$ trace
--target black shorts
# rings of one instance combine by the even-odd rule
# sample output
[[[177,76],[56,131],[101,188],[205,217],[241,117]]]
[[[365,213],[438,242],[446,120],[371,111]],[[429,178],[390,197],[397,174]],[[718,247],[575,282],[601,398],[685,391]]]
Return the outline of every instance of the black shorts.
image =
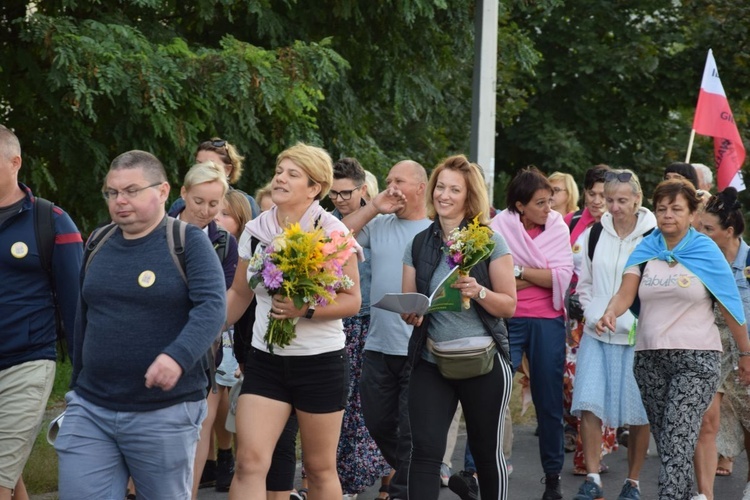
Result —
[[[348,356],[345,348],[337,351],[307,356],[283,356],[273,355],[251,347],[247,354],[241,394],[254,394],[291,404],[295,409],[309,413],[330,413],[343,410],[348,400],[349,382],[349,369]]]

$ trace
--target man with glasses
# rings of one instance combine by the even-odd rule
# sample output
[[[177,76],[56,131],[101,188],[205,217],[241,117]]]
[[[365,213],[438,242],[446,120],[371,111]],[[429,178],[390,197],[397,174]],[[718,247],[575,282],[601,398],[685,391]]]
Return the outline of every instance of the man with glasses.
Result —
[[[39,233],[44,229],[39,211],[44,210],[29,188],[17,181],[22,163],[20,142],[14,133],[0,124],[0,266],[2,273],[0,284],[0,499],[27,498],[21,475],[38,432],[55,377],[57,332],[55,314],[57,309],[71,345],[78,293],[78,277],[82,255],[81,235],[70,217],[55,205],[47,226],[51,248],[42,248],[45,242]],[[51,269],[46,269],[41,256],[46,252],[51,255]]]
[[[66,416],[55,443],[59,459],[59,492],[61,500],[83,498],[122,498],[131,475],[140,498],[190,498],[193,464],[199,432],[205,415],[208,380],[200,360],[222,328],[225,316],[225,278],[209,240],[197,226],[184,224],[184,267],[176,263],[168,241],[165,205],[170,189],[162,163],[151,154],[143,151],[129,151],[113,159],[102,192],[115,227],[109,238],[98,240],[96,232],[90,240],[81,285],[79,314],[76,321],[71,390],[66,396]]]
[[[366,342],[360,385],[362,408],[366,426],[389,464],[394,468],[395,474],[390,483],[389,495],[392,500],[407,498],[407,480],[411,443],[407,404],[408,398],[409,367],[407,361],[407,349],[412,327],[404,322],[398,314],[373,307],[370,312],[371,316],[370,328]],[[370,296],[372,301],[378,301],[386,293],[401,292],[402,260],[407,243],[413,240],[414,236],[429,226],[431,222],[426,216],[425,192],[427,183],[427,175],[424,168],[417,162],[406,160],[393,165],[386,179],[387,188],[366,205],[341,220],[356,234],[358,242],[370,255],[372,273]]]

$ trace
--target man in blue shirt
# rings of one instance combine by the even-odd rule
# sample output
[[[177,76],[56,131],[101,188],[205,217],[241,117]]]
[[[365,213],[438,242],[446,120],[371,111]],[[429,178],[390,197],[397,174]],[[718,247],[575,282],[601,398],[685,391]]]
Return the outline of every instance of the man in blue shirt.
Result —
[[[200,360],[223,327],[225,316],[225,278],[210,241],[196,225],[186,225],[184,243],[184,279],[168,244],[165,205],[170,189],[162,163],[145,151],[129,151],[113,160],[102,191],[116,229],[107,240],[102,241],[88,260],[81,285],[80,310],[76,320],[71,391],[66,395],[67,413],[55,443],[59,459],[59,499],[122,498],[131,475],[140,499],[186,499],[190,497],[194,456],[199,433],[205,415],[208,378]]]
[[[54,243],[51,265],[52,280],[42,264],[35,227],[36,200],[29,188],[18,182],[18,174],[22,164],[20,143],[14,133],[0,124],[0,268],[2,272],[0,283],[0,500],[9,500],[18,483],[16,494],[23,495],[25,490],[19,480],[39,429],[55,376],[56,344],[57,334],[53,296],[57,297],[61,319],[68,333],[72,333],[78,295],[78,277],[82,255],[82,242],[80,234],[70,217],[58,207],[53,207]]]

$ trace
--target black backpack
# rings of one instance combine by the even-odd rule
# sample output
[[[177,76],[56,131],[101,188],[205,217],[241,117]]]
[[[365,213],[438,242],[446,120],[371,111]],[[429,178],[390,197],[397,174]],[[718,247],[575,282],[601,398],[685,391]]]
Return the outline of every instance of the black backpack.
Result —
[[[55,237],[56,233],[53,213],[54,203],[36,196],[33,211],[35,237],[41,265],[48,277],[54,306],[57,343],[61,362],[66,360],[66,327],[63,323],[57,294],[55,278],[52,267],[52,261],[55,243]]]

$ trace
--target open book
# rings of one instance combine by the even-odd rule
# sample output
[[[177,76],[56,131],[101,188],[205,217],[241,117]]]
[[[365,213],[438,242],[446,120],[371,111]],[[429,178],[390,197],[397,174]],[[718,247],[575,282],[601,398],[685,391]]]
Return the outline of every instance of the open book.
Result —
[[[370,306],[398,313],[415,313],[419,315],[423,315],[429,312],[440,311],[462,311],[462,297],[459,289],[450,287],[458,278],[458,267],[456,267],[440,282],[430,297],[415,292],[411,293],[387,293],[378,301]]]

